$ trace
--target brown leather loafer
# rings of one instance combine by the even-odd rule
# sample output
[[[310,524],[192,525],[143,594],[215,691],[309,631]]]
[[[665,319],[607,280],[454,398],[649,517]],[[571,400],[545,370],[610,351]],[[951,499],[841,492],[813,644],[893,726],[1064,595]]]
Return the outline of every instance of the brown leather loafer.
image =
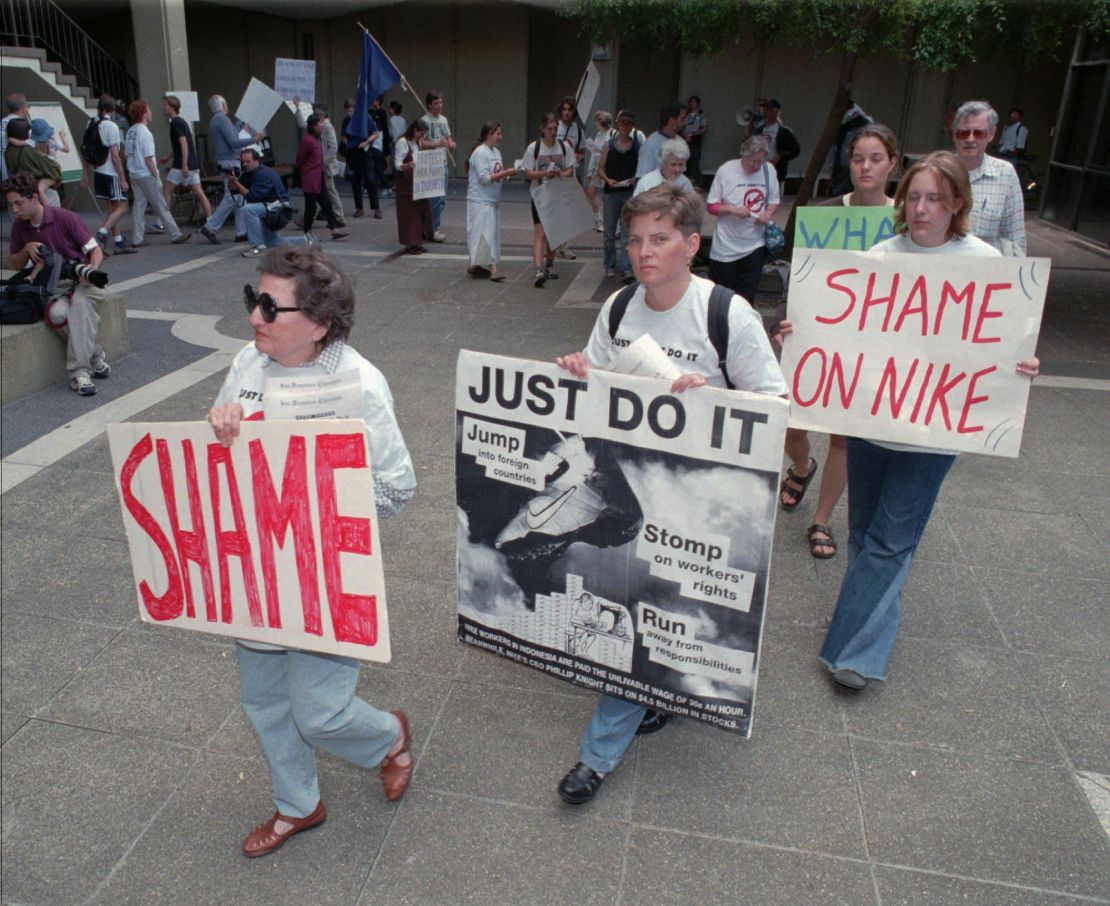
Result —
[[[402,747],[396,755],[388,756],[381,762],[380,772],[387,799],[391,801],[397,800],[404,794],[412,778],[414,766],[414,762],[411,757],[412,740],[406,714],[400,710],[392,710],[391,713],[396,716],[401,725],[402,741]],[[396,764],[396,758],[405,753],[410,753],[409,763],[405,765]]]
[[[266,855],[278,849],[290,838],[298,833],[318,826],[326,821],[326,811],[322,799],[310,814],[302,818],[285,816],[276,811],[268,821],[255,829],[243,842],[243,853],[249,857],[258,857]],[[275,823],[280,819],[292,825],[289,829],[282,832],[275,831]]]

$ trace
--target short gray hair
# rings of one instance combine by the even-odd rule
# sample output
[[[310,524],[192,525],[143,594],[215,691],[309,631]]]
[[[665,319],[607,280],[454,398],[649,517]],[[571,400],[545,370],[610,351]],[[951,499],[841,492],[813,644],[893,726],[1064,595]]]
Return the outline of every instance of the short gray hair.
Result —
[[[772,147],[771,137],[763,134],[757,134],[749,137],[740,145],[740,156],[742,157],[757,153],[761,151],[770,155]]]
[[[668,159],[673,159],[685,162],[690,158],[690,150],[685,140],[679,137],[675,137],[665,140],[660,146],[658,160],[660,165],[664,164]]]
[[[212,113],[214,114],[221,113],[226,103],[226,101],[223,96],[216,94],[208,98],[208,104]]]
[[[269,249],[258,268],[262,274],[293,280],[295,301],[309,320],[327,327],[323,345],[348,338],[354,321],[355,296],[349,277],[329,255],[317,248],[304,245],[280,245]]]
[[[997,112],[987,101],[975,100],[964,102],[957,110],[953,119],[953,129],[958,128],[961,121],[968,117],[983,114],[987,115],[990,130],[996,129],[999,119]]]

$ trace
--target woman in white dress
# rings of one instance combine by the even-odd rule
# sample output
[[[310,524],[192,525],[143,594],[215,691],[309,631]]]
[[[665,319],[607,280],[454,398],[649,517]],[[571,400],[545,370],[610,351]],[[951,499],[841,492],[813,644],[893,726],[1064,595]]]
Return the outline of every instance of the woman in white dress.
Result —
[[[471,153],[468,163],[467,234],[469,254],[467,273],[473,276],[488,276],[493,282],[501,282],[506,278],[500,271],[500,215],[501,181],[516,174],[516,169],[503,167],[499,145],[502,139],[502,130],[498,122],[487,122],[481,127],[480,140]]]

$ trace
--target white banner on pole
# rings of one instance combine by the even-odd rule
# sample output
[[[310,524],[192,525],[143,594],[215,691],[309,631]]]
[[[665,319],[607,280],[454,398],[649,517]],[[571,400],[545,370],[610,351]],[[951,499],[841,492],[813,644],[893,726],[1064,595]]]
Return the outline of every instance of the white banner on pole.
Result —
[[[418,150],[414,152],[413,200],[446,196],[446,148],[437,148],[429,150]]]
[[[548,245],[554,249],[580,235],[593,229],[595,224],[594,214],[583,189],[573,178],[551,178],[531,187],[531,196],[544,229]]]
[[[885,254],[809,249],[796,253],[789,289],[789,316],[794,326],[785,341],[781,366],[790,386],[791,426],[885,441],[1009,457],[1018,456],[1031,379],[1015,372],[1016,363],[1034,355],[1050,270],[1049,259]]]
[[[302,100],[313,104],[315,100],[316,61],[284,58],[275,58],[274,90],[285,100],[292,101],[295,96],[299,96]]]
[[[145,622],[381,662],[390,661],[390,649],[382,557],[365,425],[361,419],[297,421],[243,421],[240,435],[229,449],[218,444],[208,423],[120,424],[108,426],[108,438],[130,552],[141,619]]]
[[[250,125],[255,132],[264,130],[276,112],[284,102],[281,96],[268,86],[253,76],[236,111],[235,117],[241,121]]]
[[[194,91],[171,90],[166,92],[166,95],[173,95],[178,98],[181,104],[180,116],[191,124],[200,122],[200,114],[198,94]]]
[[[577,106],[578,114],[584,123],[590,122],[589,118],[600,84],[600,74],[592,59],[587,66],[581,92],[578,99]]]

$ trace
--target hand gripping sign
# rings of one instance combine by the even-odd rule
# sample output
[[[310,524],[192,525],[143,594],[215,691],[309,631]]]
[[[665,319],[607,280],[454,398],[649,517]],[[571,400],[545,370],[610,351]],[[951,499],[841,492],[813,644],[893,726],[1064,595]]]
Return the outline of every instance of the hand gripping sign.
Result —
[[[380,662],[391,660],[381,552],[365,423],[358,419],[305,421],[244,421],[238,438],[229,449],[218,444],[208,423],[120,424],[108,426],[113,468],[129,544],[141,619],[147,622]]]
[[[794,328],[784,343],[782,366],[790,389],[791,427],[839,433],[862,438],[1016,458],[1020,448],[1030,379],[1015,372],[1017,362],[1034,355],[1050,269],[1048,259],[864,253],[810,249],[796,252],[790,287],[789,312]]]

